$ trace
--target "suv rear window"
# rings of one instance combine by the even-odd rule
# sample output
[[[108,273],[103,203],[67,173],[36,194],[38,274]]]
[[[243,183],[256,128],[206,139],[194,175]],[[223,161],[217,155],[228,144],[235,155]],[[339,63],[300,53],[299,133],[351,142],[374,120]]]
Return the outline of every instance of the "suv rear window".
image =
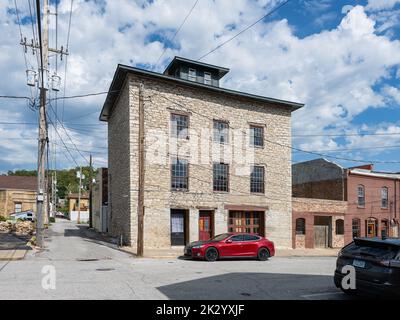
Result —
[[[342,251],[345,254],[368,256],[378,259],[396,259],[400,258],[400,253],[398,247],[382,243],[370,243],[366,242],[361,244],[357,244],[353,242],[344,248]]]

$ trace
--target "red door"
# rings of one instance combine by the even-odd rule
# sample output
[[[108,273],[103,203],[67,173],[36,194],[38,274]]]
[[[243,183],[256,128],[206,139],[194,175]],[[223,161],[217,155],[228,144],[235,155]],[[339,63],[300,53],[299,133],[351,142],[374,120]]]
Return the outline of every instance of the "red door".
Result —
[[[211,214],[211,212],[208,212],[200,211],[199,216],[199,239],[200,241],[204,241],[209,240],[212,236]]]

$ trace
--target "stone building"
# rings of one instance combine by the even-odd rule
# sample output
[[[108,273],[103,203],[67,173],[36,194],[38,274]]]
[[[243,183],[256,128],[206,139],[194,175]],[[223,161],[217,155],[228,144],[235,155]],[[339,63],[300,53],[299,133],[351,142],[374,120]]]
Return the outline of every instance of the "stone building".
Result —
[[[292,165],[293,197],[293,244],[294,248],[335,247],[340,247],[352,241],[353,237],[375,237],[383,234],[393,237],[398,237],[399,229],[399,214],[400,174],[374,171],[371,164],[348,168],[344,168],[337,164],[325,159],[317,159]]]
[[[0,176],[0,215],[6,217],[13,213],[16,213],[26,211],[31,211],[36,212],[37,177],[13,176]]]
[[[138,229],[139,147],[139,104],[143,103],[145,159],[144,172],[144,248],[169,248],[229,231],[258,233],[268,237],[279,247],[292,247],[291,172],[291,113],[304,105],[296,103],[220,88],[220,79],[230,70],[223,68],[182,58],[175,57],[163,74],[122,65],[118,65],[99,119],[108,122],[109,178],[109,231],[128,245],[136,246]]]

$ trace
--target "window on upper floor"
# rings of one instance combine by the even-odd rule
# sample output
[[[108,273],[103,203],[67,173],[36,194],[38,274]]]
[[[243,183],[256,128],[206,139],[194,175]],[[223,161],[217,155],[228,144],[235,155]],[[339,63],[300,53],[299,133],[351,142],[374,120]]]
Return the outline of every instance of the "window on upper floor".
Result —
[[[213,166],[213,191],[219,191],[228,192],[229,190],[229,166],[228,164],[220,163],[214,163]]]
[[[357,193],[358,199],[357,203],[359,207],[364,207],[365,205],[365,187],[363,185],[359,185],[357,188]]]
[[[174,190],[187,190],[188,188],[188,161],[185,159],[174,158],[172,159],[171,168],[171,188]]]
[[[251,168],[250,183],[250,192],[253,193],[264,193],[264,189],[265,182],[264,175],[264,167],[262,166],[252,166]]]
[[[188,117],[187,115],[177,114],[171,114],[171,135],[174,137],[186,139],[188,138]]]
[[[261,126],[250,125],[250,146],[257,147],[263,147],[264,145],[264,128]]]
[[[211,85],[212,83],[212,78],[211,73],[207,72],[204,72],[204,84]]]
[[[386,187],[382,187],[381,190],[381,208],[386,208],[384,209],[388,208],[388,188]]]
[[[229,142],[229,125],[228,123],[224,121],[214,120],[213,123],[213,140],[218,143],[225,144]]]
[[[188,75],[188,80],[193,81],[197,81],[197,74],[196,69],[189,68]]]

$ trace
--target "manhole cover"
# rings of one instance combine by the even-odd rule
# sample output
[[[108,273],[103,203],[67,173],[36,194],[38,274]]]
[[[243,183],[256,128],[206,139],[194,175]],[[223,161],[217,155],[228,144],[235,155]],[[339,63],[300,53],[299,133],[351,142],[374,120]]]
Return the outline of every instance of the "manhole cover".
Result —
[[[96,269],[96,271],[112,271],[116,269],[113,268],[98,268],[100,269]]]
[[[243,296],[251,296],[251,294],[249,293],[244,292],[240,294]]]
[[[77,261],[86,262],[95,261],[99,261],[99,259],[93,258],[88,258],[84,259],[77,259]]]

